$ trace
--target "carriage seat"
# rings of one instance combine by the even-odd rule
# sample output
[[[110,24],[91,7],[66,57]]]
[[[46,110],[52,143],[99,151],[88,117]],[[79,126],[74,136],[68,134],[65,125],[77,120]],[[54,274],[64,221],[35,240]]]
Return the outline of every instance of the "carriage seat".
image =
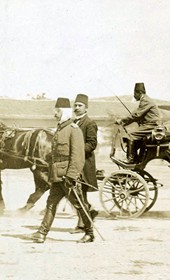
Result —
[[[154,144],[159,142],[160,143],[170,142],[170,131],[167,131],[166,127],[162,126],[158,127],[157,127],[152,131],[151,135],[150,135],[145,138],[147,143]]]

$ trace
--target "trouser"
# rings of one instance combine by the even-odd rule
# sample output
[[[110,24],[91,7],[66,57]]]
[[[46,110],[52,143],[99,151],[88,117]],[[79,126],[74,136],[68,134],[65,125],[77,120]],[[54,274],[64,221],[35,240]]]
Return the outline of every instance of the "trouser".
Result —
[[[87,187],[88,186],[84,185],[82,187],[82,195],[84,202],[89,209],[91,208],[91,204],[89,202],[87,198]]]
[[[137,141],[141,140],[145,137],[149,135],[151,135],[152,131],[156,126],[157,128],[157,124],[149,124],[147,125],[140,125],[136,130],[131,132],[130,134],[130,138],[132,138],[129,140],[133,141],[137,140]]]
[[[82,195],[80,187],[78,190],[76,189],[77,192],[81,201],[82,201],[82,206],[76,197],[72,189],[70,188],[65,187],[63,182],[59,182],[57,183],[53,183],[50,189],[50,192],[47,200],[46,211],[42,222],[40,227],[38,231],[39,232],[45,235],[47,235],[47,234],[50,229],[56,213],[56,208],[59,203],[64,196],[68,199],[75,208],[82,219],[85,229],[85,233],[90,234],[94,233],[93,232],[92,224],[91,223],[83,209],[83,207],[84,207],[90,216],[88,208],[84,202],[83,198],[82,200]]]
[[[82,191],[82,198],[84,202],[86,205],[86,206],[90,212],[91,204],[88,202],[87,197],[87,191],[83,190]],[[79,212],[77,210],[78,220],[77,227],[84,228],[84,224],[81,216]]]
[[[127,145],[127,158],[129,162],[134,162],[136,160],[137,156],[137,147],[136,142],[138,141],[134,141],[128,140]]]
[[[86,205],[86,206],[88,209],[90,213],[91,216],[91,212],[95,210],[92,209],[94,209],[90,203],[89,202],[87,198],[87,188],[86,184],[83,185],[82,183],[82,199]],[[82,219],[79,213],[77,213],[78,217],[78,220],[77,227],[84,228],[84,224]]]
[[[149,125],[142,125],[138,127],[138,129],[130,133],[130,139],[128,139],[127,154],[127,159],[130,161],[134,161],[137,157],[137,151],[140,145],[139,143],[144,139],[144,137],[151,135],[152,131],[157,125],[155,124],[151,124]]]

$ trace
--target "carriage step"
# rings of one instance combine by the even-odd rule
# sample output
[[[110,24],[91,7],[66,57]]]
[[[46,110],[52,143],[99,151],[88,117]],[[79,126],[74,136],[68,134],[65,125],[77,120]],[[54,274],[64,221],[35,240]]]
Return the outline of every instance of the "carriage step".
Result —
[[[158,188],[162,188],[163,186],[163,184],[161,183],[156,183],[156,186],[155,186],[158,190]],[[153,187],[149,187],[149,191],[155,191],[155,188]],[[146,181],[147,183],[147,180]]]
[[[162,188],[163,186],[163,184],[158,182],[156,184],[157,189],[158,188]]]
[[[127,163],[112,156],[111,157],[110,156],[111,160],[119,166],[120,166],[124,169],[133,170],[136,168],[136,163],[132,164]]]

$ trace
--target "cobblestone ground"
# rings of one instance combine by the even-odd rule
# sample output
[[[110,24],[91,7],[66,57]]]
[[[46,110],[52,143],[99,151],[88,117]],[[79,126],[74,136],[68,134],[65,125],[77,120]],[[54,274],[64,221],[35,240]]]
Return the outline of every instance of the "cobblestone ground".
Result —
[[[43,244],[36,244],[31,241],[31,234],[37,229],[41,222],[43,216],[40,214],[40,210],[44,209],[47,193],[31,211],[23,216],[20,216],[15,210],[19,207],[23,206],[28,196],[33,190],[33,183],[30,178],[30,173],[23,171],[20,173],[12,171],[5,171],[3,178],[4,185],[3,190],[6,206],[5,216],[0,217],[0,280],[31,280],[29,279],[41,280],[59,279],[66,280],[93,280],[97,279],[112,280],[127,280],[131,279],[140,280],[166,280],[170,280],[170,240],[169,236],[170,228],[170,208],[169,201],[170,195],[169,180],[167,170],[157,166],[152,169],[164,183],[164,187],[160,191],[157,202],[149,212],[138,218],[131,220],[114,220],[103,215],[97,192],[89,194],[89,200],[102,212],[96,219],[95,225],[105,240],[103,241],[96,231],[94,243],[81,244],[75,242],[82,237],[82,234],[71,235],[68,231],[76,225],[77,219],[69,205],[65,205],[64,200],[61,204],[51,230],[45,243]],[[108,166],[107,172],[111,172]],[[65,207],[66,211],[62,212]]]

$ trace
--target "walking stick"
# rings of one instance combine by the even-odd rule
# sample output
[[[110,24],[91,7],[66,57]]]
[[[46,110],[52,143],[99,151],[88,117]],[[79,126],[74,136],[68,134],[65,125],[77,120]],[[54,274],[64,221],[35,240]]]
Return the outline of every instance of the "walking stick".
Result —
[[[86,215],[89,220],[96,231],[99,235],[104,242],[105,240],[98,230],[96,226],[94,224],[90,216],[84,206],[78,194],[76,188],[76,184],[73,188],[73,191],[77,199]]]

